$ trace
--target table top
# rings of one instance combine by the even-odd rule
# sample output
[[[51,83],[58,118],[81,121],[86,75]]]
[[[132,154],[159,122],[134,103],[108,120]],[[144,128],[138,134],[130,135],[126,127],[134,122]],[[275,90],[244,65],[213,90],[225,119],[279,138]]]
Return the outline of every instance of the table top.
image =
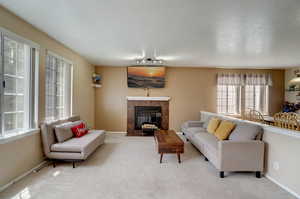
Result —
[[[178,136],[174,130],[157,130],[154,135],[158,143],[158,145],[162,146],[163,145],[172,145],[172,146],[176,145],[180,146],[185,144],[184,143],[180,137]]]

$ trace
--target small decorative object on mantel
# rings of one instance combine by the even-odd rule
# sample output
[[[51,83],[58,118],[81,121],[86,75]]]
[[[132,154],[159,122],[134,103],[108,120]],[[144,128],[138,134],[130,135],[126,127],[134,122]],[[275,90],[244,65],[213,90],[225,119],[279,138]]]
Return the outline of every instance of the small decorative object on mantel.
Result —
[[[101,83],[101,76],[99,74],[93,73],[92,78],[93,83],[93,87],[98,88],[100,88],[102,86]]]

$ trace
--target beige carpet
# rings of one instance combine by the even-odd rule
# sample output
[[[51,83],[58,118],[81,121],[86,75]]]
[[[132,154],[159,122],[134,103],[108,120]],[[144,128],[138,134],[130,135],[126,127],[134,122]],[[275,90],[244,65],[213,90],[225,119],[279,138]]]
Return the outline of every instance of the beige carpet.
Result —
[[[0,194],[1,199],[11,198],[16,199],[85,199],[186,199],[286,199],[295,198],[266,178],[256,179],[252,173],[228,173],[226,178],[220,179],[217,172],[209,162],[205,162],[202,155],[189,143],[185,144],[185,152],[182,158],[182,163],[178,165],[176,155],[165,155],[162,164],[159,164],[159,156],[155,149],[155,143],[153,137],[127,137],[122,134],[107,134],[106,144],[101,147],[85,162],[78,164],[77,168],[73,169],[70,163],[65,163],[59,164],[55,169],[51,166],[44,168],[39,173],[33,173],[17,183],[13,185]]]

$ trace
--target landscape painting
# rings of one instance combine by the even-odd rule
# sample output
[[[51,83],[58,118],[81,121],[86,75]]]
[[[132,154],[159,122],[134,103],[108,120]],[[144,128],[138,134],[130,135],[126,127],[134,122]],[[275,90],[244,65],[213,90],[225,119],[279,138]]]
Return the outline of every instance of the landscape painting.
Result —
[[[163,88],[165,84],[165,67],[143,67],[136,66],[132,67],[128,67],[127,69],[128,81],[128,87],[133,88]]]

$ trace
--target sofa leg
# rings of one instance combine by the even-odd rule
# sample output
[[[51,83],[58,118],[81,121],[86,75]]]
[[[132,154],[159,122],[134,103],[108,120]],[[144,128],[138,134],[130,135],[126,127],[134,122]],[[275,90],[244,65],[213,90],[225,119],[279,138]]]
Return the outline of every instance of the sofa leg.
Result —
[[[185,135],[184,131],[182,134]]]
[[[73,163],[73,168],[75,168],[75,162],[73,160],[72,165]]]
[[[224,171],[220,171],[219,174],[220,178],[224,178]]]
[[[256,171],[256,178],[261,178],[261,172],[260,171]]]
[[[188,141],[190,140],[186,138],[187,143]]]
[[[57,167],[56,166],[56,165],[55,161],[51,162],[53,163],[53,168]]]
[[[207,157],[205,157],[205,161],[209,161]]]

